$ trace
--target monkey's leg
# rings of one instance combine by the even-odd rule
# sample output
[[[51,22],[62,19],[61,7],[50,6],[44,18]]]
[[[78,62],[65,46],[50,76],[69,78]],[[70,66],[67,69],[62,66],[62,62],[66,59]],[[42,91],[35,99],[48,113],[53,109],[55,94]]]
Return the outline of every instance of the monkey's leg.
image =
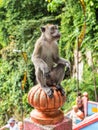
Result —
[[[64,94],[65,96],[65,92],[63,88],[60,84],[64,77],[64,73],[65,75],[64,70],[65,66],[61,64],[58,64],[55,68],[54,67],[50,73],[50,76],[52,80],[54,83],[55,85],[56,83],[56,87],[58,91],[59,90],[63,96]]]
[[[51,78],[56,84],[60,84],[64,77],[65,72],[64,71],[65,66],[61,64],[58,64],[57,66],[53,68],[49,74]]]
[[[46,83],[46,77],[45,77],[40,69],[37,69],[36,72],[36,77],[37,81],[41,86],[45,93],[51,98],[53,97],[53,89],[52,88],[47,86]]]

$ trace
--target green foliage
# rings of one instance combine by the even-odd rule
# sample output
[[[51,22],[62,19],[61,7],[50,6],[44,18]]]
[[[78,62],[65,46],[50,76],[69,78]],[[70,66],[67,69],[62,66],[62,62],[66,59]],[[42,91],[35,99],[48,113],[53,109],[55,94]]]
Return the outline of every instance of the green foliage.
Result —
[[[76,91],[77,92],[76,86],[77,88],[76,79],[72,79],[74,78],[71,79],[67,80],[69,79],[62,81],[62,86],[64,87],[66,94],[67,99],[66,97],[66,103],[64,105],[62,109],[63,109],[65,113],[72,108],[72,107],[75,103],[75,99],[77,95]]]
[[[54,23],[59,25],[61,33],[61,38],[59,42],[60,55],[65,58],[70,60],[73,68],[73,63],[74,59],[73,57],[73,53],[76,48],[77,44],[77,39],[81,31],[83,25],[84,19],[83,11],[81,6],[80,1],[74,0],[49,0],[46,2],[43,0],[4,0],[0,0],[0,22],[1,20],[0,29],[0,86],[0,125],[4,124],[13,114],[17,119],[22,120],[22,116],[26,117],[30,115],[29,114],[32,108],[27,102],[27,94],[31,87],[35,84],[35,80],[34,67],[31,61],[31,57],[36,39],[40,36],[40,27],[47,23]],[[86,10],[86,34],[82,44],[80,48],[83,58],[82,59],[84,63],[83,75],[83,79],[80,83],[80,92],[88,91],[91,100],[94,100],[94,86],[93,77],[95,76],[96,80],[97,90],[98,93],[98,63],[98,33],[98,1],[94,0],[85,0]],[[62,84],[66,92],[67,97],[67,101],[62,109],[66,112],[75,103],[75,99],[77,94],[77,81],[72,77],[63,81]],[[90,49],[92,51],[95,70],[93,74],[92,68],[88,65],[85,52]],[[25,71],[27,71],[27,81],[24,90],[21,89],[21,85]],[[16,53],[12,51],[15,49],[21,50],[22,52],[26,52],[28,59],[26,64],[24,60],[22,53]],[[47,10],[48,7],[48,12]]]
[[[91,100],[95,100],[94,93],[94,80],[93,78],[95,74],[96,82],[96,86],[98,91],[98,84],[97,80],[98,70],[98,60],[97,56],[98,46],[98,23],[98,1],[94,0],[87,0],[83,2],[85,2],[86,10],[86,34],[84,39],[80,48],[80,50],[82,53],[84,66],[83,73],[83,80],[81,81],[79,81],[80,91],[82,92],[87,91],[89,94]],[[72,65],[72,70],[73,68],[73,63],[74,59],[73,54],[74,54],[74,50],[76,50],[77,44],[77,39],[80,34],[84,21],[84,16],[81,3],[79,2],[81,1],[73,0],[66,0],[64,5],[64,2],[65,1],[62,1],[58,0],[56,4],[55,2],[54,5],[52,0],[49,4],[50,8],[49,8],[53,13],[53,11],[58,12],[58,9],[56,5],[57,4],[60,2],[59,6],[62,5],[63,4],[64,6],[63,7],[61,6],[62,10],[61,14],[59,16],[61,19],[61,24],[60,28],[61,34],[61,38],[59,44],[60,54],[65,58],[70,60]],[[63,108],[66,111],[71,108],[71,106],[76,102],[74,102],[76,97],[77,89],[77,81],[71,77],[71,79],[68,79],[64,80],[62,84],[66,91],[67,97],[67,102]],[[93,56],[95,70],[93,74],[93,72],[92,67],[89,67],[87,62],[86,55],[86,51],[87,51],[89,50],[92,52]]]
[[[21,86],[21,82],[23,78],[23,73],[25,68],[26,70],[25,64],[22,57],[21,56],[21,55],[12,54],[13,52],[9,51],[11,52],[7,52],[6,56],[5,54],[4,56],[0,64],[1,64],[0,69],[0,80],[3,82],[0,82],[0,98],[1,102],[0,109],[0,116],[1,114],[0,118],[3,118],[5,115],[7,118],[7,119],[13,115],[17,117],[18,119],[21,118],[22,114],[21,112],[20,114],[21,108],[22,97],[21,94],[22,93]],[[28,91],[30,86],[27,84],[26,84],[24,92],[23,93],[25,97],[25,91]],[[30,79],[29,75],[31,74],[28,74],[28,80],[30,80]],[[24,110],[26,110],[25,113],[28,112],[29,108],[27,111],[24,107]],[[25,104],[27,104],[27,100],[25,100]],[[1,123],[5,122],[3,121],[5,120],[1,120]],[[32,85],[34,84],[29,84]]]
[[[64,10],[61,16],[61,31],[62,37],[60,43],[61,56],[62,54],[64,58],[65,56],[69,59],[71,58],[72,60],[73,54],[73,50],[75,49],[76,45],[76,41],[80,32],[81,28],[83,24],[83,18],[81,6],[79,1],[67,0],[65,4],[67,6],[62,10]]]
[[[51,2],[49,1],[48,7],[48,11],[55,12],[57,12],[57,10],[60,10],[58,11],[60,13],[62,9],[62,8],[64,5],[64,0],[52,0]]]
[[[2,0],[2,5],[0,2],[0,18],[1,22],[0,31],[0,60],[0,107],[0,126],[6,122],[12,115],[17,117],[17,119],[22,120],[23,117],[27,117],[31,110],[32,109],[30,105],[28,104],[27,97],[28,92],[30,89],[35,83],[35,76],[34,67],[31,61],[31,57],[36,39],[39,37],[40,33],[40,27],[44,24],[49,22],[54,21],[54,17],[50,16],[48,12],[47,11],[46,3],[42,0],[41,1],[35,0],[23,0],[25,1],[19,0]],[[25,70],[27,73],[27,80],[23,91],[21,88],[21,86]],[[12,50],[17,49],[23,51],[21,52],[26,52],[27,56],[27,63],[25,63],[22,53],[17,53]]]

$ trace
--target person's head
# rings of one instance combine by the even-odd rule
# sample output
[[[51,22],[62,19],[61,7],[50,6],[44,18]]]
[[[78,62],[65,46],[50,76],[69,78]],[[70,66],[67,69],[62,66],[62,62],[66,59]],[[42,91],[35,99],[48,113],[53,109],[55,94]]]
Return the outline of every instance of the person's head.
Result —
[[[14,118],[10,118],[8,121],[8,123],[11,127],[15,127],[14,126],[16,122]]]
[[[79,106],[75,105],[73,107],[74,112],[78,112],[78,107]]]
[[[88,97],[88,93],[86,92],[84,92],[83,95],[84,96]]]
[[[77,96],[82,96],[81,92],[79,92],[78,91]]]
[[[23,123],[24,122],[19,121],[21,122],[18,122],[18,126],[19,130],[23,130],[23,126],[24,128]]]

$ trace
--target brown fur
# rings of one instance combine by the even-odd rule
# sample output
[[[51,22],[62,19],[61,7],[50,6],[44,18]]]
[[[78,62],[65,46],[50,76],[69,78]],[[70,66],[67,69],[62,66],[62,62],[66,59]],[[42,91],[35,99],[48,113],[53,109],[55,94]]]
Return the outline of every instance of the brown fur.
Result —
[[[32,60],[34,64],[35,68],[35,70],[36,78],[38,82],[49,97],[52,97],[53,95],[52,85],[56,85],[57,89],[60,90],[62,95],[65,93],[63,89],[60,85],[60,82],[63,80],[64,76],[64,69],[66,65],[70,70],[70,65],[68,61],[60,57],[59,56],[59,52],[58,48],[57,41],[60,37],[60,34],[56,25],[50,24],[48,24],[40,29],[42,29],[42,34],[38,40],[37,41],[35,45],[34,51],[32,56]]]

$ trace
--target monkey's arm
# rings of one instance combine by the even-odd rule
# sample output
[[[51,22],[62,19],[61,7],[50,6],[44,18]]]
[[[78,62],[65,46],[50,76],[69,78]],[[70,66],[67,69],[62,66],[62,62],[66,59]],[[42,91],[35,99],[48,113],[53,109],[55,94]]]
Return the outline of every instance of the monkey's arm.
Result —
[[[66,60],[63,58],[59,57],[59,53],[58,48],[59,47],[55,46],[55,52],[53,56],[54,60],[55,63],[58,64],[62,64],[67,67],[68,66],[70,66],[70,62]]]
[[[40,70],[44,73],[48,73],[49,71],[48,65],[46,63],[41,57],[42,52],[42,48],[41,43],[37,43],[34,50],[32,57],[32,59],[31,59],[35,67],[36,68],[40,68]]]
[[[56,51],[54,56],[53,59],[54,57],[54,62],[57,64],[61,64],[65,66],[66,66],[66,71],[65,71],[67,78],[70,74],[71,68],[70,62],[66,60],[63,58],[59,57],[58,48],[56,46]]]
[[[66,66],[66,67],[70,66],[70,62],[66,60],[63,58],[59,57],[57,61],[57,64],[62,64]]]

